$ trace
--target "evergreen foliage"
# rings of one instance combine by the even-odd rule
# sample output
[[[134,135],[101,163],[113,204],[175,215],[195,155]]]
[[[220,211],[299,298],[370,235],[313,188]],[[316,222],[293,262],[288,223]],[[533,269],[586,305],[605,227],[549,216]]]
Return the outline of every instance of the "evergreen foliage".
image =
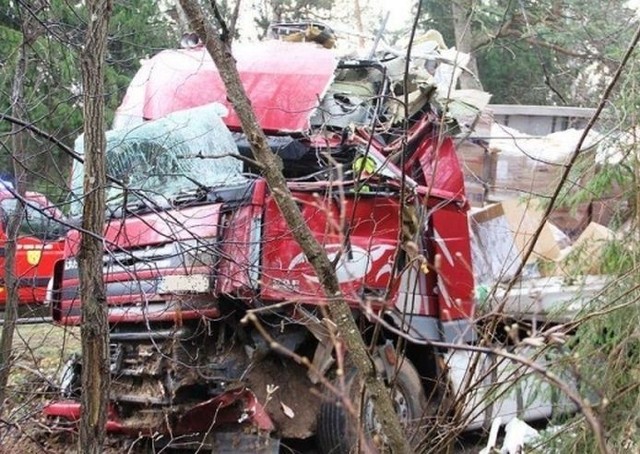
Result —
[[[610,0],[606,2],[595,2],[587,0],[574,0],[563,2],[552,0],[533,1],[529,0],[492,0],[494,1],[467,2],[469,38],[478,63],[479,76],[485,90],[493,94],[492,103],[518,104],[594,106],[594,98],[606,82],[596,75],[613,69],[632,33],[636,19],[633,11],[629,9],[625,0]],[[426,0],[421,27],[439,29],[449,46],[455,45],[450,2],[439,0]],[[467,0],[456,0],[463,3]]]
[[[44,31],[31,47],[25,87],[25,102],[29,111],[28,121],[36,127],[49,133],[70,146],[79,134],[82,126],[81,94],[82,88],[78,55],[86,26],[86,12],[82,2],[74,5],[64,0],[52,0],[46,10],[37,13]],[[105,84],[105,96],[108,123],[113,117],[113,112],[120,102],[131,79],[139,67],[140,60],[152,55],[161,49],[176,46],[177,40],[172,24],[161,13],[156,2],[152,0],[120,0],[114,2],[114,16],[111,22]],[[31,158],[25,164],[30,170],[28,188],[46,192],[56,200],[63,195],[71,159],[53,145],[33,135],[27,155]],[[0,48],[0,112],[10,114],[11,85],[19,48],[22,41],[19,14],[27,14],[25,9],[14,4],[6,6],[0,13],[0,39],[3,44]],[[6,172],[11,168],[7,133],[12,128],[9,122],[0,122],[0,169]]]

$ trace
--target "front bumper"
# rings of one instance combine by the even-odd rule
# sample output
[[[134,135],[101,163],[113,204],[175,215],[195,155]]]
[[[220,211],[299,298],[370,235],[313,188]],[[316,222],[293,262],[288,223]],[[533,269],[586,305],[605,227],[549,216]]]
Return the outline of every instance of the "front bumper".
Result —
[[[106,428],[108,433],[128,434],[133,436],[142,435],[150,436],[157,433],[170,433],[174,435],[190,434],[210,431],[222,425],[252,426],[257,429],[264,432],[271,432],[275,429],[273,422],[257,399],[254,393],[246,387],[228,391],[208,400],[192,405],[183,405],[167,408],[155,408],[151,407],[145,412],[146,416],[137,412],[127,417],[122,417],[113,405],[109,407]],[[54,427],[65,430],[76,430],[81,418],[81,403],[76,400],[65,400],[49,403],[43,410],[43,414]],[[155,410],[157,418],[147,416]]]

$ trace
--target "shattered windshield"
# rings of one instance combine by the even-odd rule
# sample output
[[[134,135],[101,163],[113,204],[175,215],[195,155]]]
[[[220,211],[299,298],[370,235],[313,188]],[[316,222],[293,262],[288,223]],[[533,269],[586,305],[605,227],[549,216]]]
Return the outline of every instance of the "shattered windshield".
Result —
[[[220,118],[227,110],[217,103],[204,106],[174,113],[158,120],[147,122],[132,128],[124,128],[107,132],[107,175],[117,181],[107,183],[106,200],[109,208],[116,209],[126,203],[151,201],[163,206],[175,196],[210,187],[240,183],[246,179],[242,174],[242,161],[236,158],[238,151],[232,135]],[[82,205],[84,166],[76,161],[73,171],[71,189],[71,214],[77,216],[82,213]],[[84,134],[76,140],[75,151],[80,155],[84,155]]]

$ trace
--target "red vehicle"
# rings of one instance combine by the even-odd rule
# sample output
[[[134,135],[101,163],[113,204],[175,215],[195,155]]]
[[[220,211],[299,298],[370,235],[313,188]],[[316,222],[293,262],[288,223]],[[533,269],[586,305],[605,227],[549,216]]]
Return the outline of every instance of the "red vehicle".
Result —
[[[16,247],[16,275],[18,279],[19,312],[24,315],[33,310],[44,303],[48,284],[53,274],[54,264],[63,257],[64,247],[64,232],[62,224],[55,222],[56,219],[62,219],[62,215],[58,209],[54,207],[44,195],[34,192],[28,192],[25,196],[26,205],[25,212],[19,230],[19,235]],[[5,246],[7,238],[7,227],[10,215],[18,207],[18,202],[11,191],[5,189],[0,191],[0,277],[3,283],[0,289],[0,305],[3,309],[6,302],[7,294],[4,285],[4,268]]]
[[[105,229],[104,273],[111,331],[111,410],[107,430],[130,435],[164,433],[175,441],[188,434],[214,447],[231,442],[238,452],[277,452],[280,438],[317,438],[320,452],[349,452],[357,441],[350,414],[332,398],[324,399],[319,377],[342,384],[335,374],[336,352],[322,306],[329,304],[315,274],[284,221],[265,182],[250,159],[249,147],[233,111],[223,117],[227,98],[216,69],[204,48],[200,47],[162,52],[145,63],[132,83],[114,124],[120,128],[108,133],[108,174],[124,183],[107,189],[109,219]],[[427,96],[410,105],[407,121],[396,108],[402,97],[402,81],[391,79],[381,61],[339,61],[331,51],[312,44],[274,41],[251,45],[233,44],[240,75],[274,152],[282,158],[284,175],[306,221],[335,264],[337,276],[365,339],[370,343],[381,378],[397,384],[393,400],[405,425],[421,419],[443,399],[445,389],[455,391],[465,382],[457,367],[471,358],[429,348],[429,341],[474,342],[474,284],[463,178],[454,147]],[[82,321],[77,262],[79,234],[71,231],[66,242],[66,259],[56,266],[52,317],[60,324],[77,325]],[[79,362],[71,362],[63,379],[63,400],[48,405],[46,415],[73,423],[80,418]],[[314,372],[270,348],[275,342],[311,363]],[[402,331],[409,337],[405,360],[398,362],[394,347]],[[369,404],[364,405],[363,423],[367,433],[378,429]],[[74,197],[81,201],[82,167],[74,168]],[[358,387],[348,374],[347,393],[354,398]],[[477,428],[485,416],[472,415]],[[258,324],[246,322],[250,312]],[[537,417],[550,414],[538,409]]]

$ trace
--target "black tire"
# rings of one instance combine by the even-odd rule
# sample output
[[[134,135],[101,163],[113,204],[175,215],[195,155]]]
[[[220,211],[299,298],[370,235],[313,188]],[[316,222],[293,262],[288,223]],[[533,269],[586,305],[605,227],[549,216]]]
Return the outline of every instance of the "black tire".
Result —
[[[375,453],[377,449],[374,438],[376,430],[371,421],[372,413],[365,394],[365,402],[361,405],[362,411],[361,419],[364,432],[364,436],[359,439],[358,420],[346,410],[336,396],[330,397],[322,404],[318,418],[316,436],[320,453],[325,454],[348,454],[355,453],[359,441],[366,444]],[[420,377],[416,370],[408,359],[404,359],[395,379],[394,388],[394,402],[396,406],[396,411],[401,410],[400,419],[409,437],[413,438],[420,431],[420,420],[427,416],[427,401]],[[351,371],[345,378],[345,393],[355,405],[360,400],[361,386],[356,377],[355,371]]]

